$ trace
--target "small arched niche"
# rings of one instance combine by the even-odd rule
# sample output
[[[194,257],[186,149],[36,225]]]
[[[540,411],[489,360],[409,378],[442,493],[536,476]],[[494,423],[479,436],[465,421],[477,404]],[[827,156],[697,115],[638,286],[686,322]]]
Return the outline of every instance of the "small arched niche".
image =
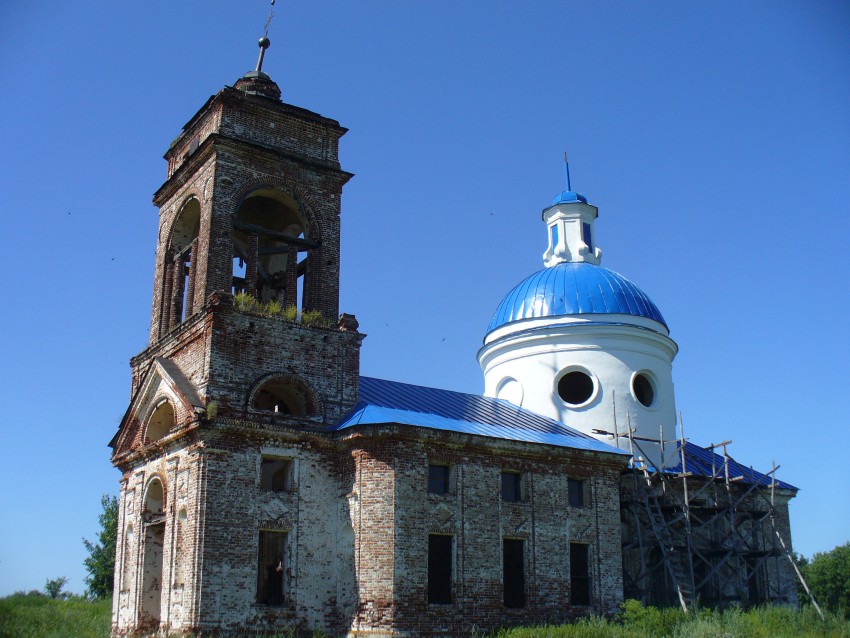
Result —
[[[233,273],[233,294],[244,292],[262,301],[277,300],[285,307],[301,308],[303,299],[303,280],[311,247],[318,245],[308,239],[308,225],[300,203],[291,195],[272,188],[264,188],[253,191],[240,203],[234,222]]]
[[[310,391],[304,384],[293,378],[284,376],[268,378],[254,392],[251,399],[251,408],[260,411],[289,415],[300,417],[314,416],[318,412],[316,403]]]
[[[163,438],[171,431],[175,424],[175,416],[173,407],[168,400],[162,400],[154,409],[148,419],[146,430],[146,442],[152,442]]]
[[[160,515],[164,512],[165,500],[165,494],[161,480],[158,478],[153,478],[148,484],[145,494],[144,503],[144,509],[145,513],[155,515]]]
[[[518,406],[522,406],[524,391],[522,384],[513,377],[506,377],[498,383],[496,397],[510,402]]]

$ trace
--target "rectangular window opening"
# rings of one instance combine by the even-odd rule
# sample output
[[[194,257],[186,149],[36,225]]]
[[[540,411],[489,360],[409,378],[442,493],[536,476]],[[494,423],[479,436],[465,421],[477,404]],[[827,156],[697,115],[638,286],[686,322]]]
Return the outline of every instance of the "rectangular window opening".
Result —
[[[503,471],[501,475],[502,481],[502,500],[506,502],[518,502],[522,500],[521,485],[521,474],[517,472]]]
[[[263,458],[261,466],[261,475],[260,486],[262,491],[281,492],[292,490],[293,480],[293,463],[291,459],[271,458]]]
[[[452,571],[453,537],[449,535],[428,534],[428,604],[450,604],[452,600]]]
[[[450,466],[444,465],[430,464],[428,471],[428,489],[429,493],[441,495],[450,493]]]
[[[584,543],[574,543],[570,542],[570,549],[571,601],[573,605],[589,606],[591,602],[590,576],[589,561],[589,545]]]
[[[587,491],[587,483],[585,480],[569,478],[568,481],[568,498],[570,507],[583,507],[588,504]]]
[[[281,531],[275,531],[261,530],[259,534],[258,568],[257,579],[257,603],[276,606],[282,605],[285,597],[285,589],[284,585],[286,572],[285,555],[287,536],[287,532]]]
[[[593,248],[591,233],[591,227],[589,223],[583,222],[582,225],[582,229],[583,241],[591,252]]]
[[[524,550],[524,541],[515,539],[503,539],[503,601],[506,608],[523,608],[525,604]]]

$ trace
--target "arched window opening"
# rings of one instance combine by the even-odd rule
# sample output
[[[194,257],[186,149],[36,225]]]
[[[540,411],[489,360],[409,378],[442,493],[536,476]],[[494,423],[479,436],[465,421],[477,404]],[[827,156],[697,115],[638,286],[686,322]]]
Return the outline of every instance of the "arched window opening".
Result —
[[[166,332],[183,322],[194,310],[194,299],[198,237],[200,222],[200,202],[195,198],[191,198],[183,207],[175,220],[165,257],[163,284],[163,332]]]
[[[294,307],[299,310],[303,308],[303,284],[313,250],[318,247],[318,243],[306,238],[307,224],[298,202],[292,197],[282,192],[271,189],[260,189],[250,194],[240,205],[234,223],[233,282],[232,287],[234,295],[243,291],[264,303],[275,299],[285,308]]]
[[[146,437],[148,442],[152,442],[161,439],[167,435],[175,425],[175,419],[173,407],[169,401],[164,400],[157,405],[148,420],[146,431]]]
[[[299,417],[312,416],[316,411],[303,390],[290,379],[284,378],[274,378],[265,382],[253,395],[253,408],[278,414],[285,414]]]
[[[146,514],[157,515],[162,515],[164,512],[164,492],[162,483],[158,478],[154,478],[149,483],[145,494],[144,505],[144,510]]]

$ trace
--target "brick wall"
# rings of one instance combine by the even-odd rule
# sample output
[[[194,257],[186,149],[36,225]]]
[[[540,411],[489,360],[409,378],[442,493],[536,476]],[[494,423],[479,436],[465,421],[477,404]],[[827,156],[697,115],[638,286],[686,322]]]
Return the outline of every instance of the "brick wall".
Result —
[[[375,426],[348,438],[357,467],[355,489],[361,509],[357,514],[369,524],[356,526],[361,606],[352,628],[365,634],[391,630],[399,635],[462,635],[477,627],[484,630],[511,624],[562,622],[587,613],[615,613],[621,602],[622,587],[618,495],[621,464],[603,455],[403,427]],[[449,534],[455,539],[451,605],[427,603],[428,533]],[[505,537],[525,540],[526,606],[522,609],[506,609],[503,604],[502,541]],[[570,592],[569,547],[570,541],[590,544],[592,607],[572,606]],[[450,465],[452,490],[448,495],[428,494],[428,462]],[[525,498],[519,503],[506,503],[501,500],[501,470],[521,471]],[[569,507],[567,496],[567,477],[587,479],[591,484],[589,505],[582,508]]]

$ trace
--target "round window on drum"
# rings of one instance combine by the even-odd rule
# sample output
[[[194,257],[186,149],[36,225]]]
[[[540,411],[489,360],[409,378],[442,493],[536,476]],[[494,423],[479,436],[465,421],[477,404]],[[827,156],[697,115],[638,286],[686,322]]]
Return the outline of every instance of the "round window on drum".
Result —
[[[567,404],[571,406],[579,406],[585,404],[593,397],[595,388],[594,380],[586,371],[576,369],[570,371],[565,374],[558,380],[557,391],[560,398]]]
[[[654,384],[651,377],[646,373],[642,372],[634,375],[632,382],[632,391],[636,399],[645,407],[652,407],[656,399],[656,393]]]

